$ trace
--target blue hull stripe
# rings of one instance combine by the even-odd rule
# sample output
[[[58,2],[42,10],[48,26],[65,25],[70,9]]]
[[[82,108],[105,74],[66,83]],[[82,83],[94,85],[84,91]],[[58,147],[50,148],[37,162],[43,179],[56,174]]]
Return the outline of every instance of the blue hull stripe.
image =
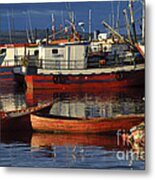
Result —
[[[0,67],[0,72],[13,72],[13,68],[4,68]]]
[[[14,77],[13,73],[12,75],[0,75],[0,79],[1,79],[14,78]]]

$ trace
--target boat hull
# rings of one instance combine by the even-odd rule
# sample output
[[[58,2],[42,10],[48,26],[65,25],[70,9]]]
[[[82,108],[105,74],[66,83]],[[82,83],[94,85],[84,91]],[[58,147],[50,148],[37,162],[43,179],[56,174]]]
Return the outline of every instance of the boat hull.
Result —
[[[9,86],[14,86],[16,84],[14,72],[13,73],[14,66],[0,66],[0,88],[4,87],[4,89],[7,85],[7,89]]]
[[[50,110],[53,103],[48,103],[46,104],[29,108],[21,110],[17,110],[8,112],[0,112],[0,131],[3,132],[23,131],[32,131],[32,128],[30,120],[30,114],[35,112],[39,112],[46,113]]]
[[[134,70],[127,72],[124,71],[107,73],[95,74],[82,74],[72,75],[68,74],[62,75],[52,75],[54,74],[48,75],[41,74],[35,75],[28,75],[25,77],[25,81],[28,89],[53,89],[72,90],[70,89],[79,90],[84,90],[84,89],[88,91],[90,90],[92,91],[102,89],[116,88],[134,86],[144,86],[144,81],[145,74],[144,69],[139,69],[141,70]]]
[[[46,117],[39,115],[33,115],[32,113],[31,118],[31,124],[34,131],[52,132],[71,133],[101,133],[112,132],[128,130],[134,126],[144,121],[144,115],[124,115],[118,116],[111,118],[95,118],[87,119],[60,117]]]

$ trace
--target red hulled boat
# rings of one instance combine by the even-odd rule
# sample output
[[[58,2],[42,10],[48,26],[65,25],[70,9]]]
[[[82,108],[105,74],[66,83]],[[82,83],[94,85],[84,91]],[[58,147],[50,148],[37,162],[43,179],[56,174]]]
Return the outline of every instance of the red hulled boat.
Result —
[[[99,69],[94,70],[96,71],[90,70],[78,70],[76,74],[76,70],[71,73],[67,73],[67,71],[62,71],[61,75],[57,73],[53,74],[47,74],[28,75],[25,77],[26,85],[27,83],[27,88],[34,89],[61,89],[68,90],[72,89],[79,90],[83,90],[83,89],[92,91],[96,89],[118,88],[122,87],[137,86],[143,86],[145,82],[145,79],[144,64],[140,64],[142,65],[137,65],[137,67],[131,66],[118,67]]]

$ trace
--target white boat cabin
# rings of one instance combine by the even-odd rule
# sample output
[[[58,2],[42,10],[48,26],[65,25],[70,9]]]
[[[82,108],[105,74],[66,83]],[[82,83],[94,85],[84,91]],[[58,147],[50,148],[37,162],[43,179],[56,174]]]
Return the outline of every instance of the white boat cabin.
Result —
[[[85,69],[87,66],[87,56],[89,43],[83,43],[75,42],[73,43],[69,43],[56,45],[48,46],[43,46],[39,47],[39,56],[38,54],[40,67],[42,69],[55,69],[59,70],[64,69]]]
[[[29,46],[27,47],[23,45],[20,46],[19,44],[18,46],[11,44],[13,45],[7,45],[3,47],[0,47],[0,54],[5,53],[5,56],[3,56],[3,61],[1,62],[1,66],[13,66],[22,65],[20,66],[24,65],[24,61],[23,63],[25,57],[32,56],[34,55],[36,50],[38,50],[38,47],[32,46],[33,47]]]

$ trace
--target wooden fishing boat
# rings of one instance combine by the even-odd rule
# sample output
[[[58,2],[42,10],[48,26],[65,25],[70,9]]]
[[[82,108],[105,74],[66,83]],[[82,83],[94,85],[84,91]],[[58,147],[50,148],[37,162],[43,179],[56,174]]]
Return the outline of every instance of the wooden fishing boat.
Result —
[[[47,113],[50,109],[53,103],[51,101],[50,103],[46,103],[42,105],[38,105],[33,107],[25,108],[20,110],[16,110],[7,112],[0,112],[0,125],[1,131],[19,131],[32,130],[32,128],[30,120],[30,114],[33,113],[38,112]]]
[[[128,130],[132,127],[144,121],[144,115],[142,114],[138,115],[134,114],[126,115],[119,115],[114,117],[108,118],[107,117],[103,118],[82,118],[68,117],[62,116],[48,115],[44,116],[41,114],[37,113],[31,115],[31,123],[33,130],[37,131],[52,132],[56,132],[75,133],[100,133],[111,132],[115,132],[119,130]]]

